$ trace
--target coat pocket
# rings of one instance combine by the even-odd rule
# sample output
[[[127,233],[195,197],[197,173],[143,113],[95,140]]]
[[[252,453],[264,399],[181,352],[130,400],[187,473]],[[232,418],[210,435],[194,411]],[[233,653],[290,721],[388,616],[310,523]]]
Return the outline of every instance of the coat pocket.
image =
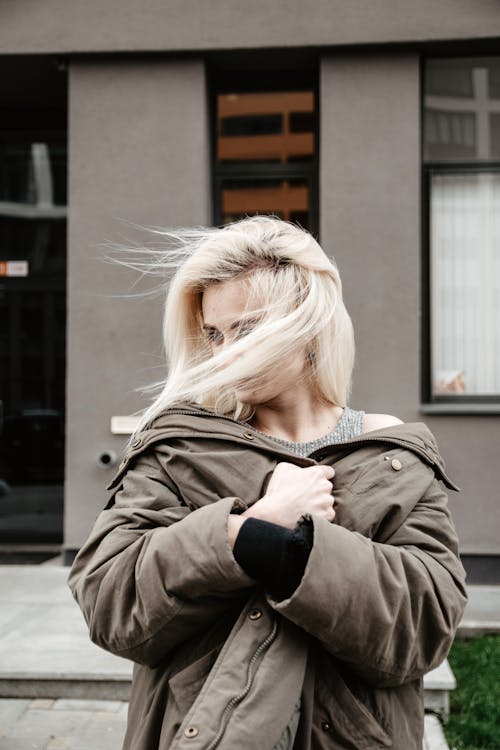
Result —
[[[176,720],[180,724],[196,698],[208,676],[224,644],[220,644],[215,647],[170,678],[168,682],[168,699],[167,708],[171,720],[176,716]]]
[[[341,747],[353,747],[365,750],[379,748],[389,748],[393,744],[389,729],[380,716],[376,715],[372,707],[375,701],[365,701],[348,684],[338,669],[330,663],[318,675],[316,688],[317,692],[317,706],[318,714],[316,724],[319,726],[327,724]]]
[[[278,742],[274,747],[273,750],[292,750],[297,732],[300,716],[301,705],[299,701],[294,708],[294,710],[290,719]]]

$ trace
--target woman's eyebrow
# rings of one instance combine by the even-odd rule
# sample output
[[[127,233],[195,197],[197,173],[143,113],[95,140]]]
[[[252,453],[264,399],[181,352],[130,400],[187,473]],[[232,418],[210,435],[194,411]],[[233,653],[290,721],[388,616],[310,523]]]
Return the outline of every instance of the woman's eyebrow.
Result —
[[[254,317],[252,318],[243,318],[232,323],[229,330],[233,330],[236,329],[242,325],[251,323],[250,324],[258,322],[258,318]],[[218,330],[217,327],[211,324],[205,324],[202,326],[203,330]]]

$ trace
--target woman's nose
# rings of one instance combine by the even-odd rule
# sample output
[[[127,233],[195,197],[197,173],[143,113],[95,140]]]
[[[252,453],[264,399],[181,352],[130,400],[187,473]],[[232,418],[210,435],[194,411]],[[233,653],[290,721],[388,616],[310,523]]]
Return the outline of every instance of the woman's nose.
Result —
[[[216,350],[218,352],[225,352],[232,344],[234,340],[229,338],[224,338],[224,340],[219,343]],[[239,355],[236,354],[228,358],[228,364],[231,364]]]

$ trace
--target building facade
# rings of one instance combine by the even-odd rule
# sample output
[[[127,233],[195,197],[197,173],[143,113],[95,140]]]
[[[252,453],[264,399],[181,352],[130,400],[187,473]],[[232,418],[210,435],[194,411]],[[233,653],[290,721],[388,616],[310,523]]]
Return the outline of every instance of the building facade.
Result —
[[[0,320],[0,397],[3,409],[0,461],[0,544],[61,545],[69,562],[107,499],[106,487],[123,447],[128,415],[147,404],[137,389],[162,376],[161,295],[152,282],[105,260],[107,242],[149,241],[136,227],[220,224],[248,213],[274,213],[311,230],[339,265],[346,303],[355,327],[357,350],[352,407],[398,415],[403,421],[425,421],[436,436],[450,475],[463,491],[449,496],[470,581],[500,581],[499,497],[500,395],[500,6],[490,0],[388,1],[381,3],[309,0],[273,3],[213,2],[66,2],[49,0],[27,10],[25,4],[5,3],[0,11]]]

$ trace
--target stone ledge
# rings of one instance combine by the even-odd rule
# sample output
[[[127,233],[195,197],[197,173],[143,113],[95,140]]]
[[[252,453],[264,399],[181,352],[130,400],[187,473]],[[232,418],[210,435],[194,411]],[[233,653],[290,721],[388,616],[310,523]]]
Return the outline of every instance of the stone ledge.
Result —
[[[431,714],[426,714],[425,719],[425,728],[424,735],[423,750],[450,750],[446,740],[441,723],[435,715]]]
[[[0,698],[68,698],[84,700],[98,700],[129,701],[131,685],[130,681],[123,681],[104,679],[99,680],[51,679],[31,679],[25,676],[15,679],[7,679],[2,676],[0,680]]]
[[[424,702],[425,710],[439,715],[445,718],[449,715],[449,691],[456,689],[456,680],[447,659],[436,668],[424,676]]]

